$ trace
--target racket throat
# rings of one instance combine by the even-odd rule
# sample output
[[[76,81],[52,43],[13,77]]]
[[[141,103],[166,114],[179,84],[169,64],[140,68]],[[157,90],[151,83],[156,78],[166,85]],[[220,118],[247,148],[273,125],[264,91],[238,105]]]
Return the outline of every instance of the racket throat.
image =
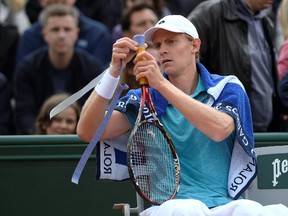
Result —
[[[141,100],[141,104],[140,102],[141,109],[144,109],[145,103],[147,98],[146,95],[147,97],[148,85],[144,84],[146,85],[141,85],[141,95],[142,93]]]

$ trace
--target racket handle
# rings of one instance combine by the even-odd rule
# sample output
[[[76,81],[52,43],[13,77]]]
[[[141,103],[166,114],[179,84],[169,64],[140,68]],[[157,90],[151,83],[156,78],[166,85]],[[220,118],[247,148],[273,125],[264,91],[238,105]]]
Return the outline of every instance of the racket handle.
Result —
[[[136,53],[138,54],[139,53],[143,51],[145,51],[145,38],[144,34],[136,34],[136,36],[135,34],[133,38],[137,43],[138,41],[138,49]],[[148,81],[146,77],[142,77],[144,78],[140,78],[139,83],[140,81],[140,85],[148,85]],[[142,59],[140,60],[144,60],[146,59]]]

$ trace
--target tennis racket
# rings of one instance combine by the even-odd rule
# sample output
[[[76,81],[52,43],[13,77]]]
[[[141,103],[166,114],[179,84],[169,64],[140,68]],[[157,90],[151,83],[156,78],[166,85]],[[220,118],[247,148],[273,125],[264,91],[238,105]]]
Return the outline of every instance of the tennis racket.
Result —
[[[129,173],[134,187],[139,195],[148,202],[155,205],[159,205],[167,200],[175,198],[179,188],[180,182],[180,163],[174,146],[168,134],[165,130],[157,117],[156,109],[154,107],[149,91],[147,78],[140,80],[141,90],[141,98],[139,112],[134,127],[131,132],[128,142],[127,148],[128,166]],[[142,51],[144,47],[145,39],[144,35],[137,35],[133,38],[139,43],[138,53]],[[143,120],[143,112],[145,108],[145,104],[148,104],[153,116],[152,119],[147,120]]]

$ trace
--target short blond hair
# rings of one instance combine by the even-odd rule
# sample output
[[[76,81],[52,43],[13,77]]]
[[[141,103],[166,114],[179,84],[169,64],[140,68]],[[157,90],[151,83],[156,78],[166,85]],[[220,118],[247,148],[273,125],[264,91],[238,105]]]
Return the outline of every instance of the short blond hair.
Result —
[[[199,62],[200,60],[200,55],[198,51],[195,56],[196,61]],[[185,34],[187,38],[189,41],[193,41],[194,39],[194,38],[187,34]]]
[[[73,17],[77,26],[78,26],[79,20],[79,12],[75,7],[63,4],[62,4],[56,3],[58,4],[53,4],[48,6],[44,9],[43,10],[40,15],[40,20],[43,26],[45,26],[46,25],[48,20],[50,17],[61,16],[69,16]]]

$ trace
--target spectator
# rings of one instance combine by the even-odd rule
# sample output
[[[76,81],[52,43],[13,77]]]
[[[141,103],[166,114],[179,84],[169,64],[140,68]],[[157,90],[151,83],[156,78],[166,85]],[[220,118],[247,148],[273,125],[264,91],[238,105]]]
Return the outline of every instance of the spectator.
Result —
[[[74,47],[78,35],[79,29],[77,26],[78,22],[78,14],[76,9],[68,5],[60,4],[54,4],[45,8],[42,14],[41,18],[43,25],[43,37],[49,46],[37,50],[26,57],[17,67],[15,73],[14,93],[16,104],[16,115],[17,125],[21,134],[34,134],[34,125],[36,117],[44,101],[50,96],[57,93],[62,92],[74,93],[83,87],[94,78],[101,73],[103,69],[95,57],[92,56],[85,51]],[[83,97],[78,103],[82,106],[87,97]]]
[[[9,135],[14,134],[14,126],[13,115],[13,111],[11,103],[12,96],[12,92],[7,79],[6,78],[4,74],[0,72],[0,102],[1,100],[0,109],[0,135]]]
[[[279,77],[280,81],[284,75],[288,70],[288,1],[286,0],[282,0],[282,3],[280,4],[279,11],[279,21],[282,31],[284,39],[284,41],[280,48],[280,50],[278,51],[278,55],[277,64]]]
[[[153,9],[145,3],[141,3],[143,4],[137,4],[131,7],[130,10],[127,10],[122,19],[121,24],[123,37],[128,37],[132,38],[134,35],[139,34],[143,34],[146,30],[155,25],[158,20],[158,18],[156,14]]]
[[[201,61],[207,67],[210,72],[223,75],[236,75],[244,85],[250,100],[252,112],[254,132],[279,131],[279,113],[278,109],[281,104],[277,95],[277,70],[273,42],[274,29],[264,9],[270,7],[273,1],[269,1],[262,0],[258,1],[250,0],[224,0],[220,1],[206,1],[198,5],[191,13],[188,17],[196,27],[199,33],[201,40],[201,48],[200,53]]]
[[[121,25],[116,26],[114,29],[113,36],[112,34],[113,41],[115,41],[121,37],[122,37],[126,36],[131,38],[136,34],[143,34],[146,30],[152,26],[154,26],[157,21],[158,21],[158,18],[155,11],[148,4],[144,3],[139,3],[132,6],[128,9],[125,12],[122,17],[121,21]]]
[[[83,49],[87,51],[98,59],[103,66],[109,65],[110,60],[111,50],[112,46],[111,41],[111,35],[107,27],[103,24],[99,22],[93,20],[87,17],[82,13],[80,11],[80,19],[79,24],[80,30],[78,39],[76,43],[75,42],[76,47]],[[39,20],[28,29],[24,32],[20,39],[17,53],[17,57],[18,63],[22,61],[23,57],[27,55],[33,51],[41,47],[47,46],[41,32],[42,28],[42,24]],[[74,5],[76,0],[50,0],[48,1],[44,0],[40,0],[41,7],[44,8],[50,5],[58,2],[72,6]]]
[[[69,94],[63,93],[59,93],[61,94],[57,94],[53,95],[46,100],[43,104],[38,115],[36,120],[35,127],[36,131],[35,134],[45,134],[49,135],[62,134],[74,134],[76,133],[76,129],[77,123],[79,119],[80,113],[80,106],[76,103],[73,104],[62,111],[55,116],[51,119],[50,118],[50,111],[61,102],[69,97]]]
[[[282,30],[284,41],[279,50],[278,55],[277,65],[278,69],[279,79],[278,87],[279,93],[280,98],[283,103],[285,107],[285,110],[284,110],[282,115],[281,116],[283,123],[283,131],[288,132],[288,0],[282,0],[278,11],[279,19],[278,19]]]

